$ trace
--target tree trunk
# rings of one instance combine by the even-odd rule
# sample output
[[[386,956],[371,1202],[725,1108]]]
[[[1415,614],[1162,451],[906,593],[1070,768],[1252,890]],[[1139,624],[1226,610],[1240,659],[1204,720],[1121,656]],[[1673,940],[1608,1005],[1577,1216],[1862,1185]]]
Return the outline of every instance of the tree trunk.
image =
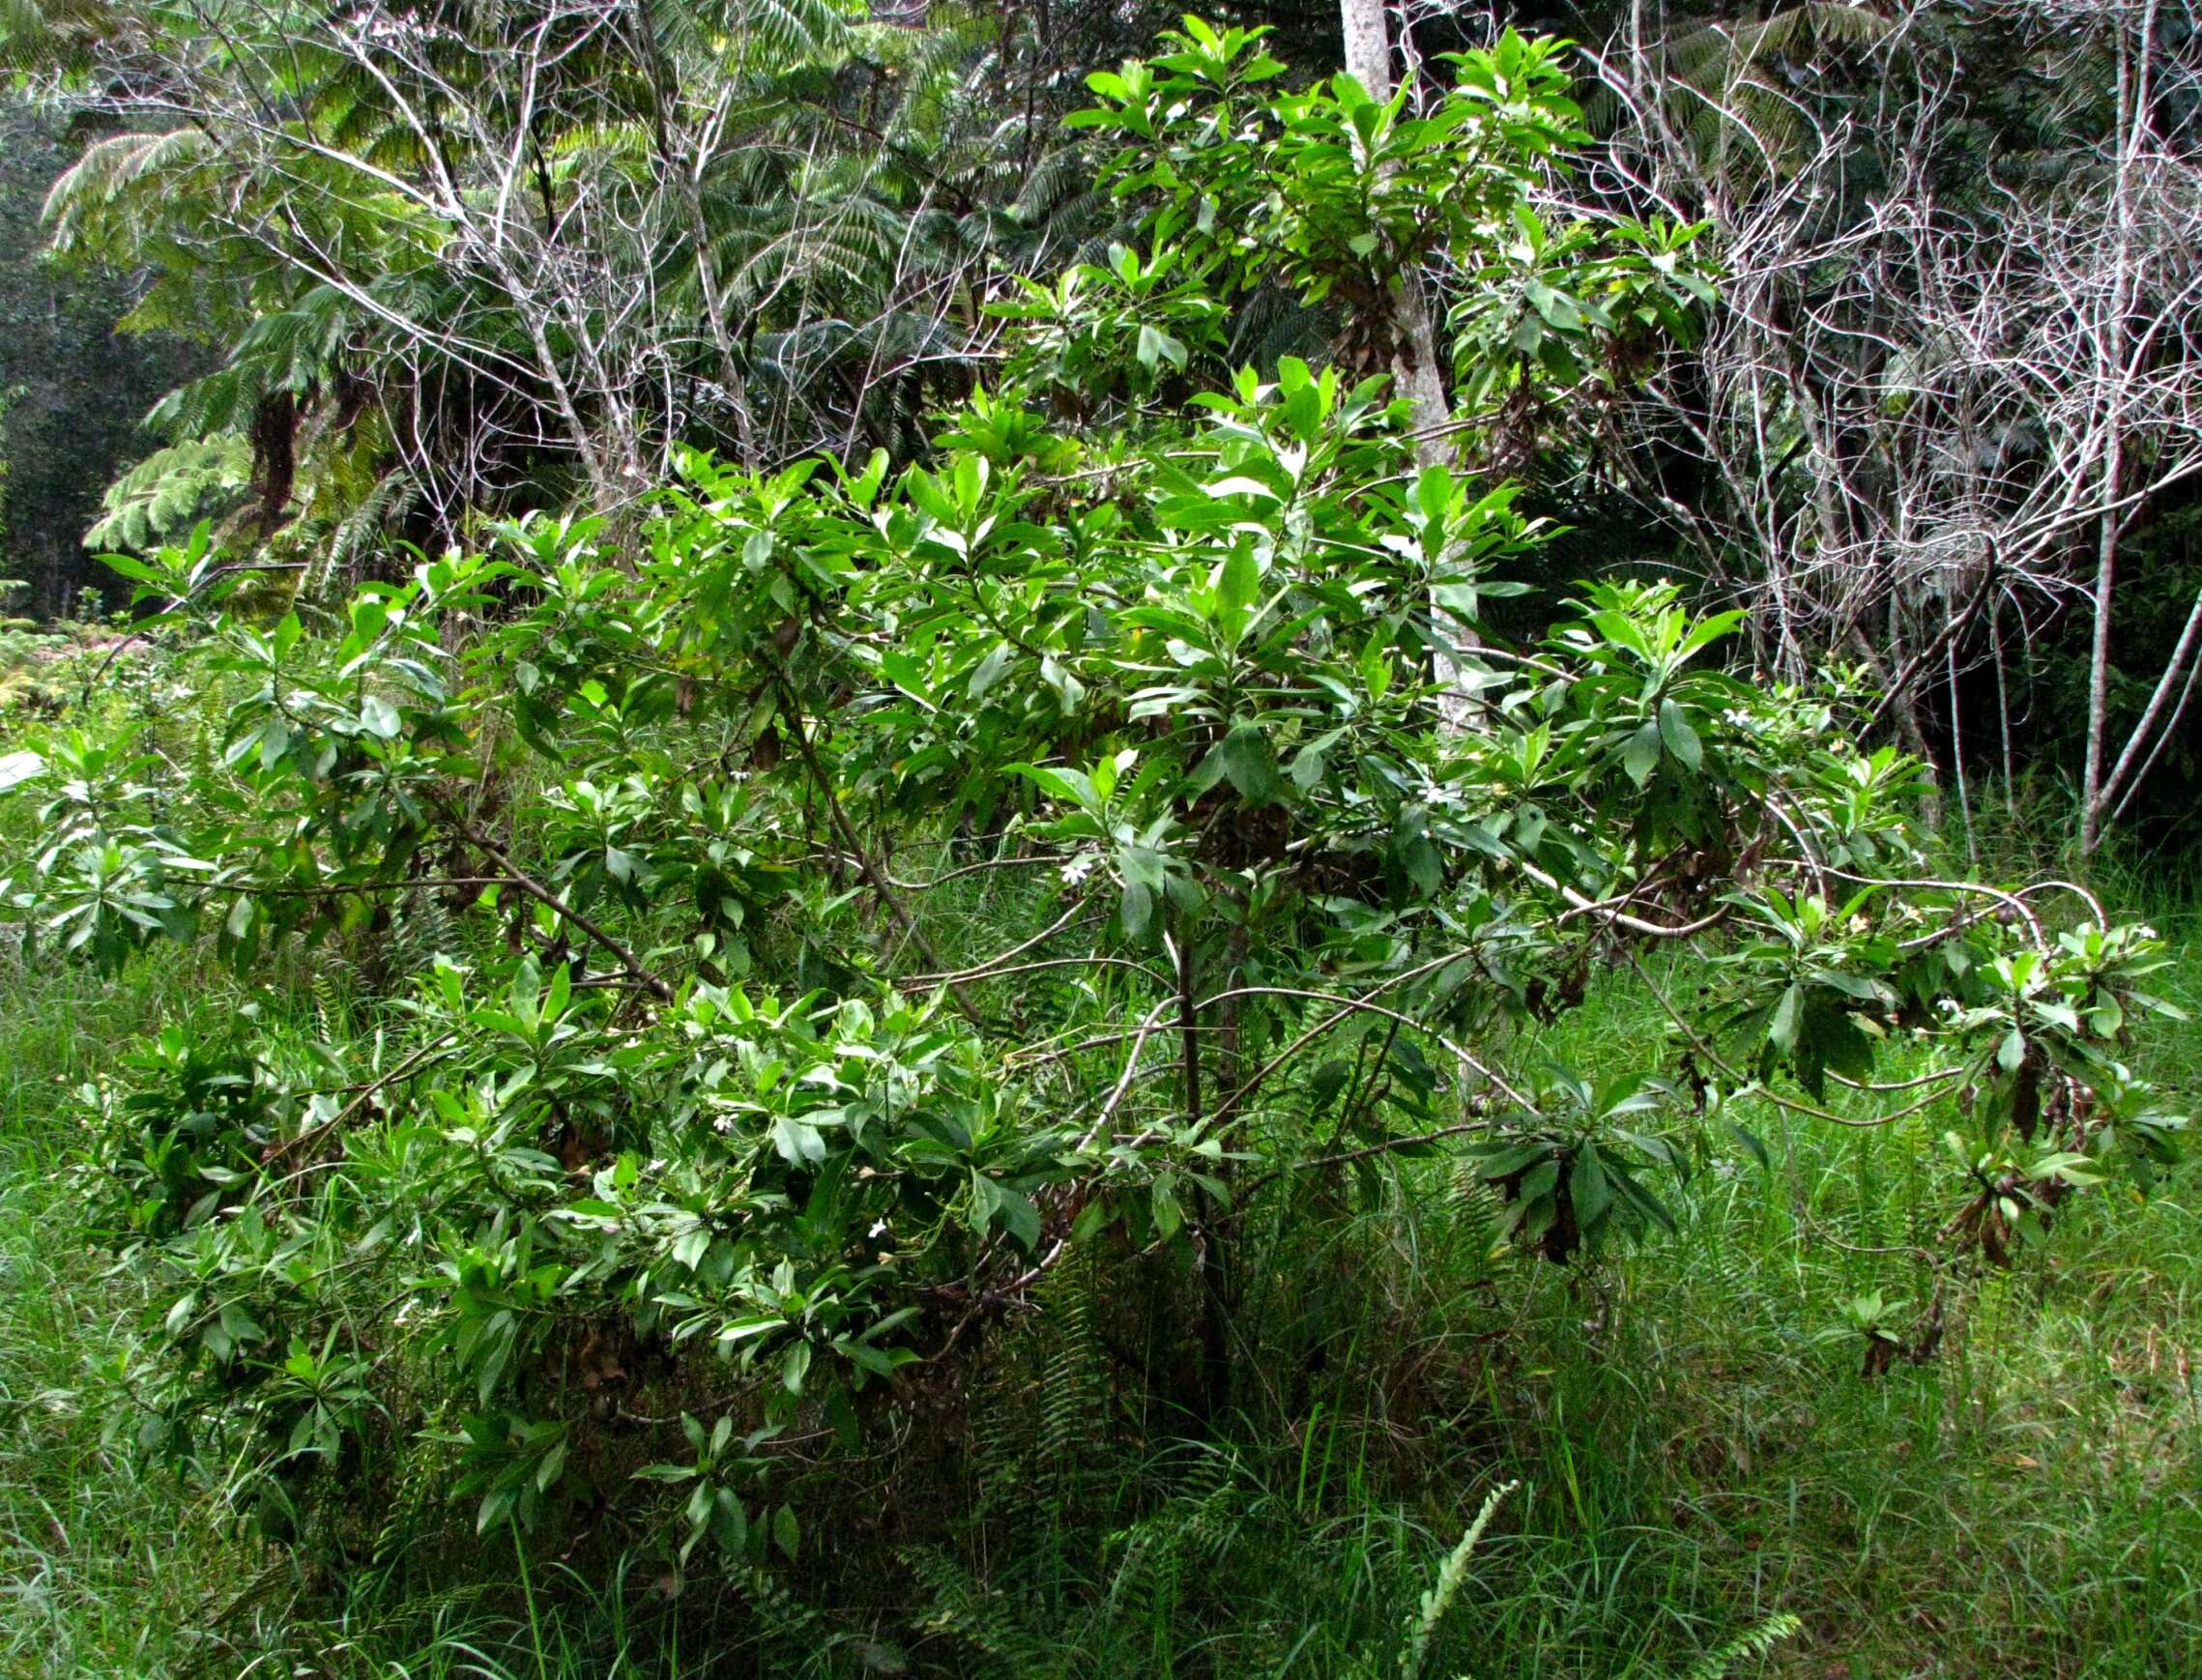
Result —
[[[1389,346],[1395,390],[1408,400],[1416,460],[1423,466],[1452,466],[1457,452],[1447,426],[1453,413],[1437,344],[1434,316],[1423,275],[1413,259],[1397,262],[1386,295],[1385,337]],[[1388,16],[1384,0],[1341,0],[1346,69],[1375,100],[1387,101],[1396,92]],[[1478,640],[1472,626],[1433,603],[1432,620],[1445,646],[1434,651],[1433,666],[1441,715],[1450,731],[1465,730],[1472,711],[1472,693],[1459,679],[1459,663],[1451,650],[1473,648]]]
[[[2101,843],[2105,797],[2103,778],[2107,739],[2107,710],[2111,631],[2121,516],[2116,505],[2122,467],[2122,442],[2113,423],[2102,471],[2104,507],[2101,515],[2096,576],[2092,594],[2093,617],[2082,793],[2082,853],[2092,853]]]
[[[1422,274],[1410,263],[1403,263],[1391,283],[1385,323],[1396,388],[1410,403],[1418,461],[1425,465],[1452,463],[1456,451],[1442,429],[1452,415],[1443,371],[1438,358],[1434,321]],[[1388,101],[1396,91],[1388,19],[1384,0],[1341,0],[1346,70],[1378,101]]]

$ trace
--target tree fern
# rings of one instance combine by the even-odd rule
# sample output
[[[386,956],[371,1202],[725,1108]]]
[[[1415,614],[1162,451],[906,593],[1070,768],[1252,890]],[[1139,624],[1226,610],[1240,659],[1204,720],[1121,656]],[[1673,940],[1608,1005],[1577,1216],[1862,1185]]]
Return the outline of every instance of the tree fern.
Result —
[[[118,9],[102,0],[0,0],[0,72],[48,72],[80,73],[94,66],[100,50],[119,30],[122,20]]]
[[[419,485],[410,474],[400,468],[387,472],[359,502],[339,518],[329,532],[318,562],[301,592],[317,597],[329,592],[337,581],[356,578],[365,560],[385,535],[419,504]]]
[[[1834,52],[1877,44],[1894,37],[1897,25],[1876,10],[1845,0],[1805,0],[1762,19],[1714,22],[1674,36],[1653,49],[1650,82],[1700,159],[1744,187],[1768,174],[1780,178],[1800,162],[1813,133],[1811,88],[1794,85],[1789,72]],[[1608,94],[1590,100],[1584,110],[1593,129],[1610,130],[1619,121],[1620,103]]]
[[[215,138],[199,128],[188,126],[159,132],[128,132],[94,141],[48,190],[42,213],[52,229],[52,248],[63,254],[89,247],[126,262],[134,259],[144,238],[178,188],[178,176],[208,162],[217,153]]]
[[[103,496],[104,515],[85,533],[85,545],[94,549],[143,551],[176,538],[202,519],[219,517],[238,505],[251,477],[251,449],[244,436],[228,432],[210,439],[189,441],[157,450],[124,475]]]

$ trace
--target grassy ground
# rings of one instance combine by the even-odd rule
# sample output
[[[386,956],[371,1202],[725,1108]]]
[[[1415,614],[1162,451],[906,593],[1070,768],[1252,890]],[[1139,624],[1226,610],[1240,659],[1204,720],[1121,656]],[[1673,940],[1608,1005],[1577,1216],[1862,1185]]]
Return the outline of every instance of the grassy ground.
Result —
[[[1922,1157],[1945,1120],[1928,1112],[1898,1133],[1842,1134],[1760,1115],[1771,1166],[1735,1151],[1669,1192],[1683,1229],[1587,1269],[1490,1260],[1482,1210],[1439,1169],[1402,1188],[1384,1207],[1329,1225],[1325,1250],[1280,1255],[1249,1285],[1248,1313],[1267,1345],[1297,1351],[1256,1376],[1238,1444],[1111,1428],[1110,1300],[1069,1279],[997,1358],[952,1451],[920,1439],[883,1447],[877,1478],[922,1512],[860,1511],[787,1579],[671,1592],[643,1558],[623,1570],[457,1546],[340,1592],[275,1551],[220,1530],[198,1492],[139,1471],[118,1397],[139,1303],[80,1234],[63,1167],[81,1144],[61,1091],[104,1066],[164,1008],[231,1006],[200,977],[155,966],[111,988],[77,975],[0,970],[0,1672],[10,1676],[848,1673],[1347,1676],[1397,1671],[1388,1645],[1487,1492],[1517,1481],[1440,1628],[1429,1675],[1674,1675],[1783,1612],[1802,1627],[1728,1672],[1814,1676],[2157,1675],[2202,1672],[2202,1275],[2194,1167],[2145,1207],[2107,1194],[2085,1199],[2016,1272],[1954,1290],[1943,1356],[1868,1381],[1840,1304],[1871,1289],[1924,1306],[1933,1281],[1898,1245],[1935,1218]],[[1544,1050],[1591,1066],[1634,1057],[1658,1029],[1650,999],[1613,979]],[[2149,1062],[2191,1105],[2202,1049],[2187,1028],[2159,1033]],[[2202,1005],[2202,936],[2186,914],[2168,920],[2185,955],[2166,992]]]

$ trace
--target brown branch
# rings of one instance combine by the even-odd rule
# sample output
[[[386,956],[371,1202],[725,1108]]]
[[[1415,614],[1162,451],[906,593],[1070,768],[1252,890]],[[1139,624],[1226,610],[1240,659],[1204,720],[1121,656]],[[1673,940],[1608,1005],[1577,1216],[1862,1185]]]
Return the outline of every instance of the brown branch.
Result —
[[[262,1160],[263,1168],[273,1166],[341,1127],[379,1092],[447,1051],[455,1032],[448,1031],[409,1055],[388,1071],[362,1087],[357,1095],[330,1119],[306,1130],[273,1147]]]
[[[471,821],[449,810],[464,838],[508,872],[510,884],[567,921],[619,961],[626,974],[667,1004],[675,1000],[676,991],[670,983],[641,963],[632,952],[611,934],[518,867],[509,855]]]
[[[1956,641],[1972,623],[1994,592],[1998,579],[1998,568],[1991,546],[1989,562],[1984,571],[1983,581],[1963,613],[1948,620],[1940,632],[1906,662],[1891,680],[1882,698],[1864,724],[1861,735],[1874,730],[1929,662]]]
[[[784,667],[771,660],[772,680],[787,722],[800,757],[826,807],[829,823],[864,876],[899,925],[935,970],[942,971],[945,985],[960,1012],[975,1028],[984,1028],[982,1014],[961,981],[948,969],[869,847],[864,842],[841,805],[831,780],[820,759]]]

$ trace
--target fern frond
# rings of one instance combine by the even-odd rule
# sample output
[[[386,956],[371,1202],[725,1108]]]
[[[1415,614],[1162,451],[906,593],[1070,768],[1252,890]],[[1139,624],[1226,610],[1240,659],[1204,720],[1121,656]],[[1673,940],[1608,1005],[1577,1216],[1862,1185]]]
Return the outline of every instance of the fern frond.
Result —
[[[1775,1645],[1798,1633],[1803,1624],[1794,1614],[1781,1613],[1768,1618],[1707,1656],[1688,1671],[1686,1680],[1724,1680],[1732,1666],[1743,1660],[1766,1657]]]
[[[0,73],[82,72],[95,65],[100,49],[118,33],[121,18],[105,0],[0,0]]]
[[[418,504],[419,486],[410,475],[395,469],[382,478],[352,509],[339,520],[326,541],[321,558],[302,593],[326,594],[333,580],[355,578],[375,542]]]
[[[226,433],[217,437],[187,442],[155,451],[124,474],[103,495],[104,515],[86,532],[84,544],[93,549],[141,551],[157,546],[205,518],[219,516],[239,501],[251,477],[251,448],[243,434]]]
[[[1431,1587],[1422,1594],[1417,1612],[1408,1625],[1406,1645],[1402,1654],[1400,1667],[1404,1680],[1412,1680],[1419,1675],[1434,1633],[1463,1586],[1473,1552],[1497,1507],[1520,1484],[1510,1481],[1494,1489],[1487,1497],[1461,1541],[1447,1556]]]
[[[42,214],[52,228],[52,246],[60,253],[86,246],[132,253],[156,224],[160,206],[158,193],[148,205],[143,189],[161,186],[167,179],[210,159],[216,144],[208,133],[192,126],[160,132],[126,132],[93,142],[78,160],[56,180],[44,198]],[[129,214],[134,200],[142,214]]]
[[[928,1633],[951,1639],[978,1663],[962,1671],[1010,1680],[1021,1680],[1060,1671],[1051,1642],[1022,1625],[1011,1611],[1006,1595],[982,1583],[968,1570],[938,1549],[912,1549],[902,1557],[930,1599],[917,1623]]]

